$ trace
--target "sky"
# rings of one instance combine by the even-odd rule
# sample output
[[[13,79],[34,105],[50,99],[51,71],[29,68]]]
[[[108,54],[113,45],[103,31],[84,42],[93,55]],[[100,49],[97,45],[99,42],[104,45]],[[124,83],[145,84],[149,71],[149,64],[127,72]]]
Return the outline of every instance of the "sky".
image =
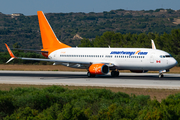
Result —
[[[73,13],[80,12],[88,13],[90,12],[94,12],[98,13],[99,12],[115,10],[119,9],[132,10],[154,10],[160,8],[178,10],[180,10],[180,0],[1,0],[0,3],[0,12],[4,14],[21,13],[25,15],[37,15],[37,11],[42,11],[45,13],[66,13],[75,12]]]

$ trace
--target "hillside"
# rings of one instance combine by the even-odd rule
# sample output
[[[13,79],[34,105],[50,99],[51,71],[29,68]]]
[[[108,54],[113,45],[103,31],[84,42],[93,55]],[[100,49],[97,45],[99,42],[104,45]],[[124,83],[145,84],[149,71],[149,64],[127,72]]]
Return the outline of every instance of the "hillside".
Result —
[[[106,31],[114,31],[115,33],[119,32],[122,34],[131,33],[135,33],[139,34],[144,32],[147,33],[151,32],[156,33],[163,34],[164,32],[169,33],[174,29],[180,28],[179,20],[180,16],[180,10],[176,11],[170,9],[164,10],[165,9],[160,9],[145,11],[144,10],[140,11],[129,11],[121,9],[117,10],[113,10],[109,12],[95,13],[94,12],[88,13],[49,13],[45,14],[56,34],[59,39],[63,42],[71,46],[76,46],[80,44],[80,40],[76,39],[72,39],[77,33],[80,37],[92,39],[103,34]],[[38,19],[36,15],[32,16],[24,16],[22,13],[18,16],[7,15],[0,13],[0,51],[5,51],[6,49],[3,43],[7,43],[11,48],[14,43],[18,43],[18,46],[22,48],[33,49],[41,49],[42,44],[41,43],[40,33],[39,30]]]

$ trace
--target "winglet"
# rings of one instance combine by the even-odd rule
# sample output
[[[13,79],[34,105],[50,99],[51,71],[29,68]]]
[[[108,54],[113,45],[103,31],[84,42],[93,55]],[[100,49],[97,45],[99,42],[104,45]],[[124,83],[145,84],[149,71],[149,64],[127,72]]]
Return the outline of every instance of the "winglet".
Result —
[[[11,50],[5,42],[5,44],[7,49],[11,57],[6,63],[8,63],[15,58],[16,58],[14,54],[13,54]]]
[[[152,45],[152,49],[156,49],[156,47],[153,40],[151,38]]]

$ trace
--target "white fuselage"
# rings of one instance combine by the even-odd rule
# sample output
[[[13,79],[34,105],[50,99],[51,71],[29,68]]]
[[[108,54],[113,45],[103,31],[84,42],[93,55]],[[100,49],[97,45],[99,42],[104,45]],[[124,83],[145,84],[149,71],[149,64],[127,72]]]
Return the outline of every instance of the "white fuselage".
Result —
[[[165,70],[169,69],[173,67],[177,64],[177,62],[174,58],[170,56],[170,54],[164,51],[155,49],[137,48],[63,48],[65,49],[60,49],[53,52],[49,55],[49,59],[62,61],[62,63],[76,63],[80,64],[87,63],[93,63],[91,64],[98,63],[106,63],[110,64],[115,65],[117,69],[122,70],[153,70],[157,71],[161,70]],[[68,62],[63,62],[66,61]]]

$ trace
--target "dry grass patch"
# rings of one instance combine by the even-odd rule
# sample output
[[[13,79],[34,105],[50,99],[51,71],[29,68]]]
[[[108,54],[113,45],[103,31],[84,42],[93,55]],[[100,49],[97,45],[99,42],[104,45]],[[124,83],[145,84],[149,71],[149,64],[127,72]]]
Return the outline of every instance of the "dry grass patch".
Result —
[[[14,64],[14,65],[9,64],[5,65],[4,64],[2,65],[1,63],[0,68],[0,70],[12,70],[27,71],[87,71],[84,69],[77,69],[64,66],[60,65],[54,65],[56,66],[52,65],[18,65]]]
[[[175,18],[173,23],[177,25],[180,24],[180,19]]]

